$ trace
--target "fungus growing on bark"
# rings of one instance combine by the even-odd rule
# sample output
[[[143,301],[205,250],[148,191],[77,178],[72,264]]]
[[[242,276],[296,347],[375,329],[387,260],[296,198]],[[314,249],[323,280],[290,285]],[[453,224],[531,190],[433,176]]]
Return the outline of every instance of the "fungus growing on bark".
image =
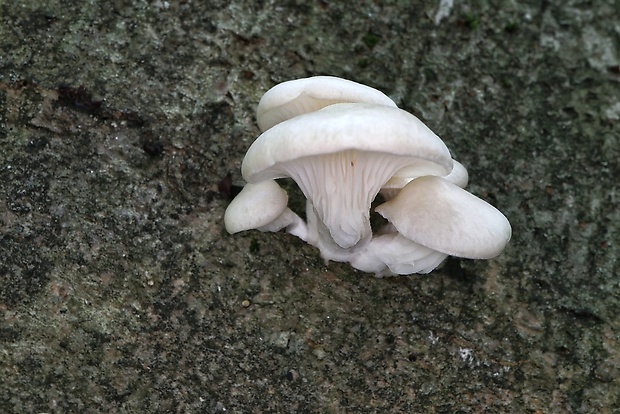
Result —
[[[496,209],[463,189],[467,185],[468,175],[465,167],[453,159],[443,141],[414,116],[400,109],[383,93],[363,85],[332,77],[315,77],[282,83],[263,95],[257,111],[257,119],[262,133],[249,148],[242,165],[242,176],[248,183],[227,209],[225,217],[226,229],[231,233],[255,228],[264,231],[277,231],[283,228],[318,248],[325,259],[350,262],[353,267],[379,276],[430,272],[449,255],[470,258],[491,258],[500,253],[510,238],[511,229],[507,219]],[[306,197],[306,223],[287,207],[288,196],[274,180],[292,177]],[[370,223],[371,204],[380,191],[386,201],[374,209],[389,222],[373,233]]]

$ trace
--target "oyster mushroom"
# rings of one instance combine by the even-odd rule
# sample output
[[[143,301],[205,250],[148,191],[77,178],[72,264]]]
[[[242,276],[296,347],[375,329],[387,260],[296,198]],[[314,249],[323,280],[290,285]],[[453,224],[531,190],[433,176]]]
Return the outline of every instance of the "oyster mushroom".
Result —
[[[285,228],[290,233],[306,241],[308,231],[306,225],[300,217],[287,207],[288,195],[273,179],[256,183],[246,184],[241,192],[235,197],[226,210],[224,220],[226,230],[231,234],[252,229],[275,232]]]
[[[434,176],[423,176],[411,181],[392,199],[376,207],[375,211],[388,220],[400,234],[407,239],[447,255],[473,259],[487,259],[497,256],[505,247],[511,236],[511,227],[506,217],[491,205],[443,178]]]
[[[317,246],[329,246],[335,252],[322,252],[325,257],[342,254],[341,250],[360,248],[371,239],[371,230],[369,219],[371,203],[383,185],[399,170],[419,162],[427,163],[442,175],[448,175],[453,169],[453,162],[449,152],[443,141],[414,116],[400,109],[383,105],[359,103],[344,103],[330,105],[317,111],[299,115],[275,125],[259,136],[249,149],[242,165],[242,173],[245,180],[251,184],[290,176],[298,185],[309,201],[310,217],[313,213],[319,222],[314,235],[322,240],[313,240],[310,236],[308,241]]]
[[[242,173],[248,184],[227,209],[225,216],[226,229],[231,233],[255,228],[264,231],[277,231],[283,228],[319,248],[323,259],[349,262],[354,268],[380,276],[431,272],[449,255],[480,259],[494,257],[502,251],[511,236],[510,224],[498,210],[463,189],[469,180],[466,169],[452,158],[444,142],[414,116],[397,108],[393,101],[377,90],[347,80],[326,76],[320,76],[282,83],[269,90],[262,98],[257,109],[257,120],[262,133],[250,147],[243,162]],[[296,182],[306,197],[307,224],[287,207],[288,197],[274,180],[289,177]],[[389,221],[373,234],[370,223],[371,203],[380,191],[386,201],[374,210]]]
[[[462,169],[443,178],[435,176],[426,176],[413,179],[392,199],[374,209],[389,221],[360,252],[350,257],[349,261],[354,268],[367,272],[372,272],[378,277],[418,273],[428,273],[434,269],[449,255],[468,258],[485,259],[497,256],[504,248],[510,238],[511,228],[506,218],[497,210],[484,201],[462,189],[459,184],[464,184]],[[456,183],[449,181],[450,176]]]

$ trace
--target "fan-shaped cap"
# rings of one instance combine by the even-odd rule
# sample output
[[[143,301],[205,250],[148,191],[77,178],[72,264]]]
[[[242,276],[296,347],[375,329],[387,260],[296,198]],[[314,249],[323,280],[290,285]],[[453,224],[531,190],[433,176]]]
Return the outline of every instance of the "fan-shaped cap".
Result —
[[[231,234],[251,229],[257,229],[268,225],[278,219],[283,212],[287,209],[288,196],[284,190],[273,180],[268,180],[263,182],[246,184],[242,190],[232,201],[226,210],[224,220],[226,230]]]
[[[396,197],[378,206],[375,210],[393,224],[399,233],[411,240],[438,251],[454,256],[475,259],[485,259],[497,256],[505,247],[511,236],[511,227],[506,217],[494,207],[456,185],[442,178],[434,176],[425,176],[413,180],[402,189]]]
[[[331,76],[316,76],[281,83],[268,90],[261,99],[257,108],[257,122],[261,131],[265,131],[278,123],[302,114],[312,112],[336,103],[370,103],[395,107],[397,106],[389,97],[374,88],[351,81]]]

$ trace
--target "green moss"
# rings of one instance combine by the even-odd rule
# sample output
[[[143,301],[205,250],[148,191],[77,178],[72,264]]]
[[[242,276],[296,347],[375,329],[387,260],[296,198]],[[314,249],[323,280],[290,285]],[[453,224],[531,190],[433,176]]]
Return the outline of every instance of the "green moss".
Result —
[[[514,21],[509,21],[504,27],[504,31],[508,33],[513,33],[517,31],[519,27],[519,26],[518,22],[513,20]]]
[[[252,239],[250,243],[249,252],[255,254],[253,253],[258,253],[260,249],[260,245],[258,241],[256,239]]]
[[[464,25],[467,27],[472,30],[474,30],[478,27],[479,23],[479,22],[478,18],[474,15],[470,13],[468,13],[463,17]]]
[[[367,47],[371,49],[375,47],[379,41],[380,37],[371,33],[367,33],[362,39],[364,43]]]

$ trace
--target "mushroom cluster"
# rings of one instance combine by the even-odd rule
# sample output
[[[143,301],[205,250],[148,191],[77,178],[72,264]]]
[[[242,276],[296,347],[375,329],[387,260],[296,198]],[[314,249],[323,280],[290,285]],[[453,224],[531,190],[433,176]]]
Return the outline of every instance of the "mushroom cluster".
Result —
[[[485,259],[498,256],[511,237],[511,225],[501,212],[464,189],[468,181],[467,170],[452,157],[444,142],[416,117],[400,108],[382,92],[361,84],[335,77],[317,76],[280,83],[265,93],[257,107],[257,122],[262,133],[250,147],[242,163],[242,174],[247,184],[231,203],[225,212],[225,227],[230,234],[251,229],[276,232],[283,229],[318,248],[324,260],[348,262],[357,269],[383,276],[431,272],[449,255],[466,258]],[[275,180],[292,177],[306,197],[306,222],[288,207],[288,195]],[[386,201],[373,209],[388,221],[373,231],[370,218],[373,202],[378,194]]]

